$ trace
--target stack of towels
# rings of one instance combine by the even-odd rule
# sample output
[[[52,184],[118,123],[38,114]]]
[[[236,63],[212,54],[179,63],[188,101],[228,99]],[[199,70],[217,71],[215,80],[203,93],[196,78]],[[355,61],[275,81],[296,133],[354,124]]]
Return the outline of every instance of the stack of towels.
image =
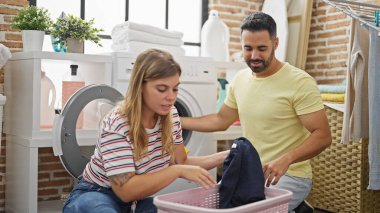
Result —
[[[181,47],[184,43],[182,39],[183,33],[176,31],[171,31],[153,26],[127,21],[123,23],[115,26],[111,32],[112,42],[111,48],[115,51],[125,51],[133,53],[137,55],[138,54],[146,49],[155,48],[165,50],[176,56],[185,56],[185,50]]]
[[[319,89],[321,93],[322,99],[325,102],[329,102],[344,103],[345,92],[346,90],[346,86],[345,84],[342,84],[338,85],[318,85]]]

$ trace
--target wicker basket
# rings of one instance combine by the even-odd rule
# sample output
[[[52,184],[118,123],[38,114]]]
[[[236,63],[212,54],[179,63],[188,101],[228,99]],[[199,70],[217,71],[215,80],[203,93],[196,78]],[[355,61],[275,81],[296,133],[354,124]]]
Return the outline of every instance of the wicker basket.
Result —
[[[343,113],[332,108],[326,107],[326,111],[329,121],[333,140],[331,146],[319,155],[311,160],[313,171],[313,186],[310,194],[308,200],[314,207],[334,212],[348,212],[352,213],[357,212],[369,212],[371,213],[380,212],[380,191],[367,190],[368,182],[368,140],[364,140],[360,143],[340,144],[343,119]]]

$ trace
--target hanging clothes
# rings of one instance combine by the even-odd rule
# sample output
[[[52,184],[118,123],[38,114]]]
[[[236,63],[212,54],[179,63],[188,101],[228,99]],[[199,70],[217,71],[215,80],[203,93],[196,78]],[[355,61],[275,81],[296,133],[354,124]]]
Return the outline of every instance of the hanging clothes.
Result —
[[[363,138],[368,138],[369,133],[368,129],[368,116],[369,118],[368,109],[368,59],[369,37],[368,30],[361,26],[360,22],[353,18],[351,29],[350,49],[349,66],[347,72],[346,80],[345,109],[343,120],[343,124],[341,142],[346,144],[352,141],[358,142]]]
[[[220,199],[219,208],[232,208],[251,203],[265,199],[264,188],[265,181],[260,158],[256,150],[248,139],[241,137],[234,140],[230,153],[224,161],[223,170],[223,174],[220,185],[219,192]]]
[[[369,143],[368,147],[369,167],[369,184],[368,189],[373,190],[380,190],[380,133],[379,129],[380,125],[380,64],[380,37],[379,32],[371,28],[369,29],[370,39],[368,73],[368,88],[369,110]]]

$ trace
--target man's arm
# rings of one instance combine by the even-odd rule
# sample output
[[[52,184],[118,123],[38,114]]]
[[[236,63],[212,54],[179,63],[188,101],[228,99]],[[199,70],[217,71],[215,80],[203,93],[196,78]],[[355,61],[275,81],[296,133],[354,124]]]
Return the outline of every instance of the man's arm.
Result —
[[[190,117],[181,117],[181,124],[183,129],[193,130],[195,131],[206,132],[221,131],[225,130],[234,122],[239,118],[237,109],[235,109],[231,108],[224,104],[223,104],[221,108],[218,113],[203,116],[194,118]]]
[[[281,176],[285,174],[291,164],[303,161],[314,157],[320,153],[330,145],[332,140],[329,126],[325,111],[324,109],[315,112],[299,116],[299,118],[302,123],[308,130],[311,134],[300,146],[293,150],[287,153],[278,159],[270,162],[266,165],[264,165],[264,175],[267,180],[267,187],[273,180],[273,184],[277,184]]]

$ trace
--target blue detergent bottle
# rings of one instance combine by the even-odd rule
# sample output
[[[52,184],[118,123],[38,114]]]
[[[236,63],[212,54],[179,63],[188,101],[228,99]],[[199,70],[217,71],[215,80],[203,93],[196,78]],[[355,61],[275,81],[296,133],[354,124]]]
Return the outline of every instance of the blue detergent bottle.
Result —
[[[218,78],[218,81],[220,85],[219,94],[219,96],[217,104],[217,111],[219,111],[219,110],[223,104],[226,97],[226,86],[228,83],[228,82],[226,79],[222,78]]]

